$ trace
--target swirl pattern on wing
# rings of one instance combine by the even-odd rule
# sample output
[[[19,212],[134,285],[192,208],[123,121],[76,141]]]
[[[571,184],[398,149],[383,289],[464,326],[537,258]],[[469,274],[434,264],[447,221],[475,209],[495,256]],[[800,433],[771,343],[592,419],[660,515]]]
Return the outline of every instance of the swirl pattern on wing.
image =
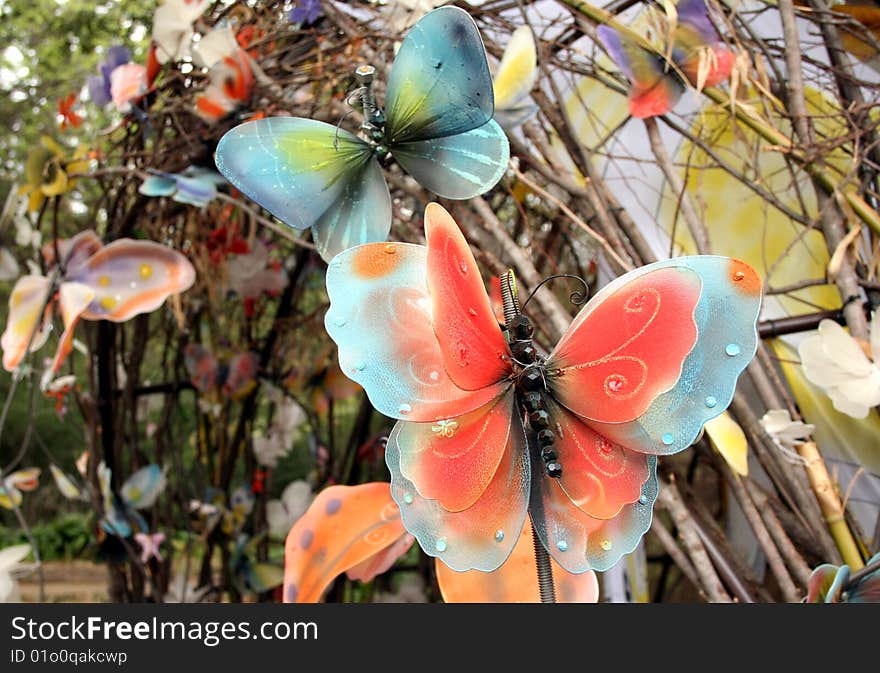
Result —
[[[554,447],[564,468],[559,482],[562,489],[584,513],[599,519],[609,519],[617,515],[626,505],[636,502],[641,494],[642,486],[648,478],[647,455],[632,451],[602,436],[594,431],[579,418],[548,399],[547,405],[557,437]]]
[[[601,434],[631,449],[658,455],[672,454],[687,448],[696,440],[705,422],[721,414],[731,403],[738,377],[752,359],[757,349],[758,337],[756,328],[762,297],[761,280],[750,266],[739,260],[718,256],[689,256],[656,263],[644,268],[688,268],[702,279],[702,291],[694,315],[698,336],[696,343],[684,361],[680,376],[674,387],[656,397],[638,418],[626,423],[604,423],[588,420],[588,424]]]
[[[473,569],[490,572],[498,568],[509,556],[519,537],[528,510],[530,468],[522,425],[512,414],[513,393],[509,391],[499,403],[509,405],[513,419],[501,461],[492,480],[483,493],[472,506],[459,512],[450,512],[443,508],[438,501],[422,497],[412,482],[402,475],[400,467],[400,438],[406,422],[399,422],[390,435],[386,449],[386,463],[390,471],[392,495],[400,508],[402,517],[407,530],[414,535],[425,553],[438,558],[453,570],[461,571]]]
[[[477,410],[454,419],[441,420],[436,423],[406,423],[401,425],[397,434],[401,473],[412,482],[422,497],[437,500],[443,508],[449,511],[459,511],[470,508],[484,492],[494,476],[502,459],[512,424],[521,422],[512,415],[509,395],[504,395]]]
[[[701,284],[699,275],[684,266],[632,272],[621,277],[597,294],[579,314],[548,359],[547,367],[554,396],[566,407],[583,418],[604,423],[622,423],[639,417],[657,396],[673,387],[680,376],[684,361],[697,339],[697,327],[692,317],[700,296]]]
[[[592,570],[605,572],[624,555],[633,551],[651,524],[653,505],[658,492],[655,457],[649,456],[647,464],[649,476],[642,487],[639,499],[634,503],[626,506],[613,518],[605,520],[591,517],[575,505],[556,480],[546,477],[533,480],[530,504],[530,517],[539,537],[553,559],[568,572],[576,574]],[[533,457],[532,471],[541,470],[540,458]]]

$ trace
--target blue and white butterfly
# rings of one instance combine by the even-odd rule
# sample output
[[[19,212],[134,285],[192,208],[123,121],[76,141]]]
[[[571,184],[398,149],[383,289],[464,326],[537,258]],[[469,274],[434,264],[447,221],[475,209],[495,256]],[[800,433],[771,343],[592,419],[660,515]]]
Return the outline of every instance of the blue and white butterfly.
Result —
[[[391,197],[380,165],[390,156],[425,188],[448,199],[466,199],[485,193],[496,185],[508,167],[509,145],[503,130],[493,119],[494,107],[493,84],[482,39],[472,18],[462,9],[446,6],[433,11],[421,19],[406,36],[393,63],[387,85],[384,112],[375,105],[372,94],[370,68],[359,68],[365,112],[364,139],[328,123],[296,117],[272,117],[249,122],[232,129],[219,142],[215,156],[218,169],[234,186],[294,229],[310,228],[318,250],[325,260],[355,245],[386,240],[391,226]]]

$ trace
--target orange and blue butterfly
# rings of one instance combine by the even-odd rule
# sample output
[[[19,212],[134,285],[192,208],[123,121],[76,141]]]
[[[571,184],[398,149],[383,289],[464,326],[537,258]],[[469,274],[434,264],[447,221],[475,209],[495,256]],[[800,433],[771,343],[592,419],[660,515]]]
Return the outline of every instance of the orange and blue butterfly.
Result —
[[[393,63],[387,85],[384,111],[376,105],[372,91],[372,66],[359,67],[360,91],[365,113],[364,138],[320,121],[293,117],[272,117],[249,122],[232,129],[219,142],[215,158],[219,170],[234,186],[294,229],[311,229],[317,249],[325,260],[354,245],[386,240],[391,226],[391,197],[381,166],[391,157],[425,188],[448,199],[466,199],[487,192],[501,179],[508,165],[509,145],[503,130],[494,120],[493,85],[482,40],[474,20],[460,8],[446,6],[428,13],[408,32]]]
[[[345,251],[331,261],[326,279],[331,304],[324,325],[338,346],[341,370],[363,386],[376,410],[399,421],[389,436],[385,453],[394,495],[406,529],[416,537],[424,551],[455,570],[496,570],[512,552],[528,515],[543,545],[562,568],[573,573],[606,569],[633,550],[649,526],[657,491],[656,456],[679,452],[695,442],[705,422],[721,414],[731,401],[738,376],[756,352],[761,283],[753,269],[738,260],[717,256],[683,257],[655,263],[622,276],[598,292],[580,312],[549,356],[541,357],[531,339],[533,324],[522,314],[507,319],[505,331],[500,328],[474,258],[457,224],[441,206],[429,203],[425,214],[426,246],[398,243],[365,244]]]
[[[735,54],[725,46],[709,18],[704,0],[683,0],[677,4],[677,19],[671,52],[672,62],[668,61],[661,53],[648,50],[625,35],[608,26],[598,26],[597,36],[613,59],[631,82],[628,97],[629,111],[634,118],[645,118],[666,114],[673,108],[685,90],[686,83],[696,86],[715,86],[729,79],[735,60]]]

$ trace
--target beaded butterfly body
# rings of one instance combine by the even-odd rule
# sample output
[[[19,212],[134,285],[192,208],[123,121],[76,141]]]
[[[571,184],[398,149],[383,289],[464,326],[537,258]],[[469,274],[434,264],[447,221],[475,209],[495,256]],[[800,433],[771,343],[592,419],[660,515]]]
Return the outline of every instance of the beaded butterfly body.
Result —
[[[628,100],[630,113],[637,118],[645,118],[665,114],[672,109],[684,91],[686,82],[694,86],[715,86],[729,78],[735,56],[721,41],[715,28],[710,21],[704,0],[682,0],[677,5],[677,23],[673,38],[670,64],[662,54],[649,51],[609,26],[599,26],[596,34],[611,56],[631,82]]]
[[[446,198],[465,199],[487,192],[499,181],[507,167],[510,149],[504,132],[492,118],[494,112],[493,85],[483,44],[474,20],[461,9],[444,6],[424,16],[406,36],[395,59],[388,79],[385,112],[377,108],[372,91],[372,66],[358,68],[365,119],[363,139],[333,125],[314,120],[291,117],[272,117],[242,124],[228,132],[217,145],[216,162],[220,171],[233,185],[294,229],[311,228],[317,249],[326,260],[353,245],[386,240],[391,224],[391,197],[380,165],[390,157],[427,189]]]
[[[324,323],[338,345],[341,370],[364,387],[377,410],[399,420],[389,438],[385,454],[404,524],[428,554],[440,557],[452,570],[495,570],[508,557],[528,515],[551,556],[570,573],[607,569],[633,548],[649,526],[657,488],[655,456],[679,451],[692,444],[706,421],[722,412],[731,400],[736,380],[757,348],[756,322],[761,294],[761,283],[752,269],[738,260],[712,256],[683,257],[650,265],[615,280],[585,306],[550,355],[541,359],[530,339],[530,323],[519,318],[507,325],[508,338],[499,328],[474,259],[454,220],[440,206],[430,203],[425,214],[427,247],[397,243],[360,245],[337,256],[328,268],[327,283],[331,304]]]

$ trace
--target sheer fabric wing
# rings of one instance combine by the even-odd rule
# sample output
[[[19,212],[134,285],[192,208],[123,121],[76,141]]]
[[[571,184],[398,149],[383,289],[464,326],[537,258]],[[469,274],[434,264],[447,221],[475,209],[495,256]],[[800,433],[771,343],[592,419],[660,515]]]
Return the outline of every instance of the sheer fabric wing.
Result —
[[[467,199],[485,193],[494,187],[505,173],[509,159],[509,143],[503,130],[493,119],[478,128],[459,134],[403,143],[394,146],[393,155],[405,170],[426,188],[440,196],[453,199]]]
[[[576,574],[592,570],[605,571],[619,561],[622,556],[633,551],[651,524],[653,506],[658,490],[656,471],[657,459],[652,456],[648,458],[649,477],[642,487],[640,498],[634,503],[627,505],[613,518],[606,520],[591,517],[578,508],[563,490],[556,479],[546,478],[533,479],[530,504],[530,517],[539,537],[555,561],[568,572]],[[532,467],[533,471],[541,470],[540,458],[535,455]]]
[[[700,297],[701,277],[685,265],[669,268],[650,265],[621,277],[602,290],[583,308],[548,359],[547,364],[555,397],[566,407],[584,418],[605,423],[620,423],[637,419],[658,395],[672,388],[680,376],[685,358],[697,341],[697,328],[693,316]]]
[[[425,227],[428,251],[427,262],[427,282],[430,295],[433,327],[447,374],[456,385],[465,390],[477,390],[495,384],[508,376],[511,371],[510,351],[496,319],[477,264],[465,238],[448,212],[436,203],[427,205],[425,213]]]
[[[289,117],[273,117],[245,123],[232,129],[219,141],[216,156],[217,169],[238,189],[296,230],[316,226],[315,235],[323,255],[329,259],[338,247],[385,240],[389,231],[391,216],[390,196],[380,168],[367,144],[345,130],[318,121]]]
[[[600,26],[597,30],[597,35],[614,61],[630,81],[629,108],[633,117],[644,118],[664,114],[672,109],[684,91],[683,85],[674,74],[666,72],[662,58],[659,54],[653,54],[641,46],[632,42],[609,26]]]
[[[496,111],[496,119],[498,111],[514,109],[531,91],[538,77],[536,45],[531,29],[524,25],[517,28],[513,33],[505,50],[493,81],[494,99]]]
[[[554,447],[564,468],[559,483],[562,489],[584,513],[598,519],[609,519],[617,515],[623,507],[637,501],[641,494],[642,487],[649,476],[648,457],[641,453],[629,450],[596,433],[577,416],[548,400],[548,407],[557,435],[557,440]]]
[[[469,508],[460,512],[448,512],[437,501],[423,498],[413,483],[404,477],[400,470],[401,436],[405,422],[398,423],[392,432],[386,448],[386,462],[390,471],[392,496],[399,506],[407,530],[414,535],[425,553],[438,558],[452,569],[460,571],[474,569],[489,572],[498,568],[509,556],[518,539],[526,517],[529,496],[530,470],[522,425],[513,414],[513,394],[509,393],[499,404],[510,405],[513,421],[501,461],[492,480],[480,498]]]
[[[447,375],[442,354],[432,327],[430,299],[426,282],[427,272],[426,247],[408,244],[389,243],[363,245],[345,251],[333,259],[328,268],[326,282],[331,305],[325,317],[326,330],[339,347],[339,361],[342,371],[365,389],[374,407],[381,413],[394,418],[423,422],[453,418],[486,404],[501,392],[501,384],[470,392],[460,390]]]
[[[492,82],[484,47],[476,24],[465,11],[455,7],[442,7],[426,15],[411,30],[404,40],[393,63],[387,86],[386,105],[386,140],[395,152],[397,144],[465,133],[481,126],[491,119],[494,109]]]
[[[404,423],[399,426],[397,434],[401,474],[413,483],[421,496],[438,501],[443,508],[449,511],[461,511],[473,505],[485,491],[494,476],[503,457],[512,423],[520,421],[512,417],[509,395],[505,395],[468,414],[436,423]]]
[[[700,275],[703,285],[700,299],[693,314],[698,336],[696,343],[684,361],[680,377],[671,389],[657,396],[643,414],[633,421],[617,424],[606,424],[587,421],[599,433],[618,443],[635,450],[656,454],[671,454],[690,446],[697,438],[705,422],[717,416],[729,406],[739,376],[755,354],[758,340],[756,327],[761,301],[761,281],[751,267],[738,260],[717,256],[693,256],[664,261],[647,268],[664,268],[685,267]]]

